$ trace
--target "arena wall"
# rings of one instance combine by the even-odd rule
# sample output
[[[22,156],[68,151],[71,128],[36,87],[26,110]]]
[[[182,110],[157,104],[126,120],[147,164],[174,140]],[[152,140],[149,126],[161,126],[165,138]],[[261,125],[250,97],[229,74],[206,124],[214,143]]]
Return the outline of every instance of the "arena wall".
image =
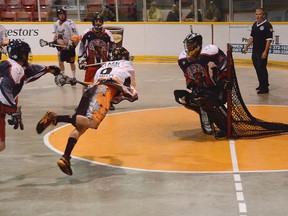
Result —
[[[110,23],[106,22],[104,26],[109,27],[119,27],[124,29],[122,45],[130,51],[131,55],[135,56],[135,61],[162,62],[176,61],[178,55],[183,49],[183,40],[190,31],[192,25],[193,31],[202,34],[204,41],[204,45],[212,43],[226,51],[227,43],[231,43],[234,48],[233,54],[236,61],[245,62],[251,62],[251,53],[244,54],[240,53],[250,36],[250,32],[252,23],[199,23],[148,23]],[[53,35],[53,23],[47,22],[37,23],[6,23],[2,23],[6,28],[9,39],[22,39],[30,44],[33,52],[33,61],[56,61],[56,49],[49,47],[40,47],[39,40],[43,39],[48,41],[52,41]],[[274,40],[271,47],[269,59],[270,63],[285,65],[287,60],[288,50],[288,39],[285,33],[287,27],[287,23],[272,23],[274,30]],[[82,34],[87,28],[91,28],[91,23],[76,22],[79,33]]]

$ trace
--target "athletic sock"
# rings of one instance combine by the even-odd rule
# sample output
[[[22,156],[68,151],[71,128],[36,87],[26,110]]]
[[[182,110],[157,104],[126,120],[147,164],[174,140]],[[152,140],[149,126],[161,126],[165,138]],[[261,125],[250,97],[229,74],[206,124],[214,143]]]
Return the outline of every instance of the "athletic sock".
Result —
[[[58,122],[62,122],[71,123],[73,125],[75,125],[76,121],[76,115],[59,115],[61,116],[57,116],[56,119],[57,124]]]
[[[76,78],[76,71],[72,71],[72,77],[75,78]]]
[[[66,159],[70,158],[71,153],[73,149],[77,142],[77,139],[73,138],[74,137],[69,137],[67,144],[65,149],[64,156],[67,156],[64,158],[69,157]]]

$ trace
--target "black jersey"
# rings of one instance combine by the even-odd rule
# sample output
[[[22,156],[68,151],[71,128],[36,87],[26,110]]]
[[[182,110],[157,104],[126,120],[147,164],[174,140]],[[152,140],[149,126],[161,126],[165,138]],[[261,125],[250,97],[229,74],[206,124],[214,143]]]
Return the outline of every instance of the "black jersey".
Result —
[[[266,20],[265,20],[261,23],[257,23],[257,21],[253,24],[252,29],[250,36],[253,37],[253,53],[262,53],[265,49],[267,39],[268,40],[273,40],[273,28],[271,24]]]

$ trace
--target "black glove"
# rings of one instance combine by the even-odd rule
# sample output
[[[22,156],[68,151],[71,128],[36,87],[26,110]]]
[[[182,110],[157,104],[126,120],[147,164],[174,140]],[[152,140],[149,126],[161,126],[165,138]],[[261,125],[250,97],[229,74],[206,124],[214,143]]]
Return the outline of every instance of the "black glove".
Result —
[[[49,44],[49,47],[54,47],[52,48],[56,47],[53,45],[57,45],[57,40],[53,40],[55,41],[49,42],[48,46]]]
[[[75,77],[73,78],[71,78],[70,83],[72,86],[76,85],[77,83],[77,81]]]
[[[86,58],[84,57],[79,57],[78,60],[78,68],[81,70],[85,70],[87,63]]]
[[[11,114],[11,118],[12,119],[8,120],[8,124],[10,125],[14,125],[14,129],[18,129],[19,125],[20,127],[20,129],[23,130],[24,128],[24,126],[22,120],[22,115],[21,106],[17,107],[17,108],[16,112]]]
[[[49,65],[48,69],[50,72],[51,73],[55,76],[58,76],[59,75],[61,71],[59,67],[54,65],[50,66]]]
[[[72,50],[76,48],[75,43],[72,41],[70,40],[68,41],[67,50]]]

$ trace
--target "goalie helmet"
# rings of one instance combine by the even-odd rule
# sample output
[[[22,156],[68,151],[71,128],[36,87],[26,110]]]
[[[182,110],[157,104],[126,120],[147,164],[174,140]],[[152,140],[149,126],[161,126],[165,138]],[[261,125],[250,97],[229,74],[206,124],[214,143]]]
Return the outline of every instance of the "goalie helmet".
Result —
[[[56,15],[57,13],[57,18],[62,22],[66,21],[67,17],[67,13],[66,10],[65,10],[62,8],[58,9],[57,8]],[[66,15],[63,17],[65,18],[61,17],[61,19],[59,16],[62,14]]]
[[[104,27],[102,27],[104,23],[104,18],[101,13],[97,12],[93,15],[92,20],[92,25],[94,26],[93,28],[98,32],[102,31],[102,28]]]
[[[23,62],[23,66],[26,66],[31,62],[32,58],[31,49],[28,43],[25,42],[20,40],[12,40],[8,45],[7,50],[9,58],[10,58],[18,62],[20,61]]]
[[[113,49],[112,52],[112,60],[129,60],[130,56],[129,51],[127,50],[123,47],[117,47]]]
[[[201,35],[197,33],[192,33],[188,35],[187,35],[183,42],[184,44],[184,48],[188,56],[188,57],[192,58],[196,60],[201,51],[202,47],[202,42],[203,40]]]

